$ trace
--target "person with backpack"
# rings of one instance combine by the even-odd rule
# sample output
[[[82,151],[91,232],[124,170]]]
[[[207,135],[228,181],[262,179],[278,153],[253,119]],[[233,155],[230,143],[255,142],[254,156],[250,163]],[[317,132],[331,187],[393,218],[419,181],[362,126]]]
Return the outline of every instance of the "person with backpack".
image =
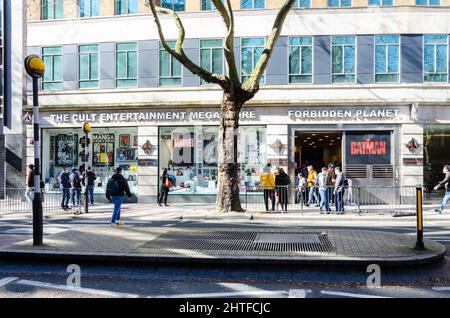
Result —
[[[72,207],[74,207],[79,206],[81,197],[81,181],[80,177],[76,168],[75,168],[73,169],[72,170],[72,174],[70,174],[71,191],[71,195]]]
[[[114,203],[114,208],[112,216],[111,225],[113,227],[122,227],[124,224],[120,221],[121,217],[121,207],[124,200],[125,194],[130,198],[132,197],[127,180],[125,178],[122,174],[122,168],[118,166],[115,170],[115,174],[109,179],[107,184],[106,195],[107,199]]]
[[[339,167],[335,168],[336,177],[334,193],[335,197],[336,213],[339,214],[344,214],[344,202],[345,182],[345,178]]]
[[[59,174],[58,179],[60,184],[60,188],[62,192],[62,196],[61,207],[64,210],[68,210],[70,209],[68,205],[69,204],[70,194],[71,185],[69,172],[67,167],[64,167],[62,172]]]
[[[164,169],[160,178],[161,183],[159,195],[158,193],[158,205],[161,206],[164,201],[164,206],[169,206],[167,203],[167,199],[168,195],[171,185],[171,179],[168,173],[168,169]]]
[[[276,187],[279,200],[282,209],[282,213],[287,212],[288,198],[288,187],[291,183],[289,176],[285,173],[283,168],[279,168],[279,173],[275,178],[275,185]]]

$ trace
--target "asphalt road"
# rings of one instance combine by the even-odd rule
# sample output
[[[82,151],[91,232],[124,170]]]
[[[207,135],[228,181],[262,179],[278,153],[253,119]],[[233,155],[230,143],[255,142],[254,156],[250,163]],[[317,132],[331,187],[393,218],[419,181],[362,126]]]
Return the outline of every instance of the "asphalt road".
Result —
[[[316,267],[264,267],[222,266],[206,267],[133,265],[129,264],[99,264],[93,263],[77,264],[80,268],[80,288],[68,287],[67,279],[70,285],[76,282],[67,270],[68,263],[0,262],[0,297],[169,297],[192,298],[225,297],[239,298],[243,297],[260,298],[336,298],[406,297],[411,298],[434,297],[443,297],[450,298],[450,262],[449,257],[442,263],[417,267],[399,268],[381,268],[381,288],[367,288],[366,282],[369,275],[366,268]],[[413,218],[403,218],[395,220],[379,222],[369,221],[345,221],[327,222],[313,221],[297,223],[281,221],[269,223],[258,221],[195,221],[168,219],[164,221],[152,220],[127,220],[126,226],[138,226],[143,223],[154,226],[181,227],[273,227],[334,228],[369,229],[415,235],[415,224]],[[0,219],[0,246],[31,238],[31,221],[27,219]],[[82,219],[78,218],[50,219],[45,221],[45,234],[51,234],[77,227],[92,226],[107,222],[109,215],[102,218]],[[450,221],[443,220],[438,222],[425,222],[425,236],[445,244],[450,250]]]

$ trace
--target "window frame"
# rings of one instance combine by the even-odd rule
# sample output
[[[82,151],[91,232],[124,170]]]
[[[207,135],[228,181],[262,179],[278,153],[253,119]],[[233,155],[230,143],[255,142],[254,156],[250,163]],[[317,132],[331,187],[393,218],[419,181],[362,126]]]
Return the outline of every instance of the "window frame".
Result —
[[[134,12],[130,13],[130,8],[129,3],[130,5],[130,0],[114,0],[114,14],[115,16],[119,16],[134,15],[139,14],[139,0],[135,0],[137,1],[137,12]],[[120,1],[125,1],[127,10],[127,13],[118,13],[117,10],[117,3]]]
[[[377,0],[378,2],[378,4],[370,4],[370,1],[372,0],[368,0],[368,7],[392,7],[396,5],[395,0],[392,0],[392,4],[388,5],[383,4],[384,0]]]
[[[211,72],[212,66],[212,50],[217,49],[220,47],[216,47],[206,48],[202,49],[201,45],[202,41],[215,40],[219,40],[222,42],[222,46],[220,48],[222,51],[222,75],[225,71],[225,66],[226,68],[224,49],[223,47],[224,43],[223,38],[203,38],[199,40],[199,61],[201,68],[202,66],[202,59],[201,61],[202,54],[202,50],[209,50],[210,54],[210,68],[211,69],[207,70]],[[199,77],[199,85],[202,86],[209,86],[216,85],[213,83],[209,83],[205,81]]]
[[[314,36],[310,35],[312,36],[288,36],[287,55],[287,81],[288,85],[310,85],[314,84]],[[311,39],[311,50],[312,52],[311,57],[312,61],[311,62],[311,82],[309,83],[291,83],[290,78],[291,76],[295,76],[308,75],[310,74],[291,74],[290,71],[290,51],[291,47],[290,40],[293,38],[301,38],[304,37],[310,37]],[[303,46],[307,47],[307,45],[294,45],[295,47],[299,47],[301,48]],[[300,70],[301,68],[301,59],[300,61]]]
[[[353,84],[357,83],[357,70],[358,62],[357,60],[358,54],[357,35],[334,35],[330,37],[330,68],[331,84],[338,84],[344,85],[349,83]],[[353,45],[347,44],[340,44],[335,46],[341,46],[343,50],[345,46],[354,46],[355,48],[355,56],[354,61],[355,59],[354,68],[355,71],[354,76],[354,81],[338,82],[334,82],[333,79],[333,75],[345,75],[345,69],[342,74],[334,73],[333,72],[333,37],[354,37],[355,41]],[[345,54],[343,54],[343,68],[344,70],[345,62]]]
[[[312,0],[307,0],[309,1],[309,5],[308,7],[304,7],[300,6],[300,1],[302,0],[297,0],[293,7],[293,9],[297,10],[306,9],[311,9],[312,7]]]
[[[241,37],[240,40],[240,69],[240,74],[239,76],[242,83],[246,82],[247,80],[248,79],[245,80],[242,78],[246,75],[243,75],[242,58],[242,49],[244,48],[242,44],[242,41],[248,39],[264,39],[264,44],[262,48],[264,49],[265,46],[267,42],[267,37]],[[266,68],[261,78],[260,85],[266,85],[266,76],[267,68]],[[252,50],[252,71],[253,71],[258,61],[257,60],[255,64],[254,54],[254,50]],[[247,46],[245,48],[257,48],[260,46]],[[252,75],[250,74],[247,76],[249,77]]]
[[[182,87],[184,83],[184,66],[177,60],[162,46],[161,41],[158,41],[158,62],[157,66],[158,70],[158,87]],[[173,76],[167,77],[162,77],[160,71],[161,71],[160,67],[161,59],[161,51],[165,51],[169,56],[171,62],[170,65],[170,72],[172,75],[172,62],[174,58],[178,64],[179,62],[181,69],[180,80],[180,84],[173,85],[161,85],[161,78],[168,78],[172,80]],[[176,40],[166,40],[167,43],[173,42],[176,43]]]
[[[427,6],[432,6],[437,7],[442,6],[441,1],[442,0],[438,0],[439,2],[439,4],[430,4],[430,1],[432,0],[426,0],[427,3],[425,4],[418,4],[418,0],[416,0],[415,3],[416,6],[426,7]]]
[[[175,4],[174,5],[174,0],[171,0],[171,8],[167,8],[169,9],[175,12],[186,12],[186,0],[183,0],[183,10],[175,10],[174,6]],[[162,0],[161,0],[161,4],[159,5],[163,8],[165,8],[167,7],[163,6]]]
[[[115,60],[115,88],[123,89],[124,88],[134,88],[138,87],[139,69],[139,57],[138,42],[136,41],[131,41],[129,42],[116,42],[115,45],[115,56],[114,54]],[[126,72],[128,75],[128,52],[136,52],[136,77],[134,78],[119,78],[118,75],[118,71],[117,56],[119,52],[126,52],[127,53],[127,57]],[[117,48],[119,44],[132,44],[132,43],[136,44],[136,49],[135,51],[129,50],[122,50],[118,51],[118,49]],[[136,85],[130,86],[119,86],[117,85],[119,80],[136,80]]]
[[[78,45],[78,88],[81,90],[85,90],[96,89],[100,88],[100,45],[96,43],[92,43],[94,44],[83,44]],[[89,72],[91,78],[92,69],[90,66],[91,66],[91,55],[93,55],[94,54],[98,55],[97,56],[97,72],[98,76],[97,79],[93,79],[83,80],[81,78],[81,56],[84,55],[88,55],[89,59]],[[97,49],[96,53],[90,53],[92,52],[87,53],[83,52],[82,54],[80,51],[81,47],[86,46],[94,46],[94,45],[98,48]],[[93,81],[97,82],[97,86],[95,87],[81,87],[81,83],[84,82],[95,82]]]
[[[63,90],[64,86],[64,65],[63,50],[63,46],[46,46],[41,48],[41,52],[42,60],[44,60],[46,56],[51,56],[52,58],[52,68],[53,72],[51,81],[45,81],[44,78],[45,75],[42,77],[41,86],[42,91],[56,91]],[[61,56],[61,80],[55,81],[54,76],[54,56]],[[45,83],[60,83],[61,87],[57,89],[45,89],[44,86]],[[44,49],[48,49],[51,48],[59,48],[61,53],[59,54],[44,54]]]
[[[243,5],[243,0],[240,0],[240,9],[243,10],[262,10],[266,9],[266,0],[261,0],[265,3],[264,4],[262,8],[255,8],[255,1],[258,1],[256,0],[250,0],[252,5],[251,4],[251,8],[244,8]]]
[[[397,83],[397,84],[401,82],[401,76],[402,72],[401,65],[401,46],[402,42],[401,35],[399,34],[375,34],[374,37],[374,57],[373,78],[373,82],[376,84],[384,84]],[[396,36],[399,38],[398,45],[399,52],[398,57],[398,73],[376,73],[376,47],[377,49],[376,38],[378,36]],[[376,78],[377,75],[389,75],[392,74],[397,74],[398,76],[398,80],[396,81],[377,81]],[[386,58],[386,67],[388,67],[388,59],[389,57],[387,53]],[[392,44],[379,44],[387,47]]]
[[[62,0],[41,0],[40,8],[41,10],[41,21],[46,21],[59,20],[64,19],[64,1]],[[53,18],[50,18],[44,19],[44,1],[51,2],[53,5]],[[61,4],[62,8],[62,16],[60,17],[56,17],[56,3],[57,3]]]
[[[100,16],[101,10],[101,0],[79,0],[77,1],[78,9],[78,17],[81,19],[96,17]],[[81,6],[81,1],[89,1],[89,15],[81,16],[81,11],[82,13]],[[91,5],[92,1],[98,1],[98,15],[92,15],[92,7]]]
[[[423,83],[449,83],[449,35],[447,34],[438,34],[432,33],[434,34],[423,34],[422,37],[422,77]],[[426,81],[425,78],[426,74],[425,69],[425,45],[431,45],[425,43],[425,37],[430,35],[433,36],[438,35],[442,35],[446,36],[446,52],[447,56],[446,63],[446,80],[444,81]],[[436,52],[437,54],[436,46],[440,44],[442,45],[442,43],[433,43],[435,49],[434,54],[434,64],[433,66],[435,70],[436,68]],[[444,74],[442,73],[426,73],[429,74]]]

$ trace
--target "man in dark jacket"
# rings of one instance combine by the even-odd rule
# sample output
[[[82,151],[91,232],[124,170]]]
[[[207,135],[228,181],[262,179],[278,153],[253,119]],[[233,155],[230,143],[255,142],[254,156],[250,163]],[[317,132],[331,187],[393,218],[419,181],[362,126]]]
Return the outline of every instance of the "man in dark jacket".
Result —
[[[67,167],[64,167],[63,170],[58,177],[58,179],[60,183],[60,188],[62,191],[62,195],[61,208],[65,210],[66,210],[70,209],[68,205],[69,202],[71,185],[70,179],[70,175]]]
[[[88,191],[91,205],[94,205],[94,185],[95,187],[96,174],[93,172],[91,167],[88,167],[84,174],[83,179],[83,185],[87,186],[86,187],[86,191]]]
[[[441,214],[450,200],[450,165],[446,164],[443,168],[443,172],[445,175],[445,179],[438,184],[438,185],[434,187],[434,190],[439,190],[437,189],[444,188],[445,190],[445,194],[440,207],[434,211]]]
[[[130,198],[132,197],[127,180],[126,180],[122,174],[122,168],[118,167],[115,171],[115,173],[108,182],[107,185],[106,195],[107,199],[114,203],[114,209],[111,222],[111,226],[118,227],[124,226],[122,222],[120,222],[120,218],[121,206],[124,200],[124,196],[126,195]]]

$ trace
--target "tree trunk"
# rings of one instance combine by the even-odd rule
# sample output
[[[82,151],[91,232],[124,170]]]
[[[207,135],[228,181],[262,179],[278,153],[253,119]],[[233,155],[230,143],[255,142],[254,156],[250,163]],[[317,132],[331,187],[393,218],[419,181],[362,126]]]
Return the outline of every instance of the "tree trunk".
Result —
[[[217,208],[222,212],[246,212],[241,206],[239,195],[240,191],[239,186],[240,182],[239,177],[237,158],[237,141],[239,122],[239,114],[242,104],[237,94],[224,91],[224,94],[221,107],[221,114],[219,131],[218,152],[218,178],[219,183],[216,204]]]

